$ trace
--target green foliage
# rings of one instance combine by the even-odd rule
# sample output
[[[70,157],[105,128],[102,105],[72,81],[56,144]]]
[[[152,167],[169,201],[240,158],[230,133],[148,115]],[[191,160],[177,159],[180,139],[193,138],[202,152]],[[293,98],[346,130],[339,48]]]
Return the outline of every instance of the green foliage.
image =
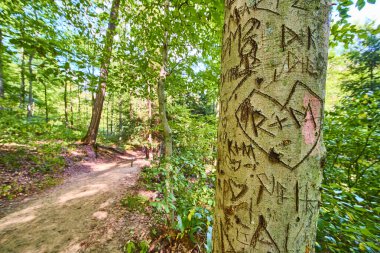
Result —
[[[374,27],[373,23],[366,27],[362,27],[358,25],[350,23],[349,20],[350,16],[348,12],[349,12],[351,8],[354,8],[353,5],[359,10],[363,9],[366,4],[374,4],[377,0],[357,0],[356,2],[351,0],[338,0],[333,2],[334,6],[333,10],[334,18],[332,19],[331,34],[331,38],[330,45],[335,47],[339,43],[343,43],[347,49],[358,36],[361,39],[366,39],[368,36],[368,29],[371,34],[380,34],[380,25]]]
[[[177,235],[177,239],[188,235],[190,239],[193,243],[197,243],[199,238],[205,238],[206,236],[205,231],[208,231],[208,228],[212,226],[213,222],[212,216],[209,210],[198,207],[193,209],[192,209],[187,213],[178,214],[175,228],[180,231]],[[210,242],[206,242],[206,244],[208,243]]]
[[[138,195],[132,195],[128,194],[127,196],[123,197],[123,198],[120,202],[122,206],[126,207],[130,210],[133,211],[144,212],[146,207],[148,203],[148,199]]]
[[[319,252],[367,252],[374,253],[380,251],[379,236],[378,232],[380,229],[380,211],[379,207],[375,207],[379,200],[376,196],[374,200],[364,194],[366,193],[363,189],[349,188],[336,184],[324,185],[322,198],[323,202],[323,206],[320,211],[320,219],[318,225],[319,229],[317,241],[318,241],[317,248]]]
[[[8,179],[4,182],[0,181],[0,196],[4,198],[12,199],[20,194],[24,194],[37,189],[42,189],[56,185],[61,182],[60,178],[55,175],[62,172],[66,165],[66,161],[63,155],[66,151],[70,149],[69,143],[78,139],[81,134],[80,132],[65,128],[59,121],[57,125],[56,122],[51,121],[47,124],[44,119],[35,118],[31,121],[27,121],[21,110],[9,111],[0,109],[0,172],[5,173],[4,175],[18,175],[17,177]]]
[[[380,252],[380,236],[378,232],[380,228],[379,203],[380,199],[378,195],[380,188],[379,178],[380,174],[380,123],[380,116],[379,112],[380,104],[380,74],[379,70],[380,62],[380,40],[378,36],[369,35],[367,39],[362,41],[348,53],[349,65],[342,81],[342,90],[346,93],[339,105],[326,115],[325,140],[328,157],[325,172],[323,199],[323,205],[321,209],[321,217],[319,222],[318,243],[317,247],[320,252]]]
[[[160,161],[149,169],[144,170],[142,176],[144,181],[150,189],[160,193],[161,198],[150,204],[160,213],[176,219],[170,221],[170,218],[165,220],[161,220],[161,222],[168,222],[167,225],[177,231],[176,240],[186,238],[195,244],[210,248],[211,239],[207,239],[207,233],[210,233],[212,224],[212,211],[214,204],[214,194],[213,187],[215,183],[215,169],[213,165],[215,157],[216,131],[215,116],[205,116],[192,114],[191,109],[178,105],[169,108],[171,119],[171,126],[173,130],[175,151],[175,155],[168,161]]]
[[[128,241],[124,246],[123,248],[123,252],[126,253],[147,253],[149,250],[149,246],[148,242],[144,241],[141,241],[137,243],[132,241]]]

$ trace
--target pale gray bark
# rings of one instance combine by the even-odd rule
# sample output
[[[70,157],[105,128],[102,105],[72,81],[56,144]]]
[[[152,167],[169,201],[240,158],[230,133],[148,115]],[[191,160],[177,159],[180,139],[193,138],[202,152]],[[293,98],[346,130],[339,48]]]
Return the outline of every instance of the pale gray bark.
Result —
[[[32,63],[34,56],[34,52],[31,52],[29,56],[28,64],[29,72],[29,92],[28,99],[27,114],[27,118],[31,118],[33,115],[34,111],[34,107],[33,90],[33,72]]]
[[[20,108],[24,107],[25,103],[25,96],[26,92],[25,87],[25,50],[26,49],[22,48],[21,59],[21,71],[20,76],[21,74],[20,92]]]
[[[273,1],[267,0],[259,1],[225,0],[225,20],[223,42],[218,138],[218,156],[215,219],[213,239],[214,253],[232,252],[287,253],[314,252],[316,228],[320,199],[320,190],[325,153],[322,141],[322,126],[329,31],[329,16],[330,6],[327,2],[314,0],[310,1]]]
[[[65,121],[65,125],[67,126],[69,125],[68,112],[68,94],[67,87],[68,83],[67,85],[68,79],[68,70],[66,70],[64,85],[64,111]]]

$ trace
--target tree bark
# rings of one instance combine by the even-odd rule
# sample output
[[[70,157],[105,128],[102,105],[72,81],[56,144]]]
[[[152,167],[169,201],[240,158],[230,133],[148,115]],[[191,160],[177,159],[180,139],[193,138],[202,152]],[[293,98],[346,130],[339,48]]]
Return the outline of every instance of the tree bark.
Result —
[[[329,15],[330,5],[322,1],[261,1],[225,0],[225,18],[222,53],[222,67],[218,135],[218,156],[215,219],[213,234],[213,252],[221,253],[226,252],[294,252],[314,252],[316,229],[320,199],[320,190],[325,153],[322,141],[322,127],[329,30]]]
[[[78,111],[77,109],[78,117],[78,122],[81,126],[82,119],[81,110],[81,87],[79,83],[78,84],[77,98],[78,100]]]
[[[27,114],[27,118],[29,119],[33,116],[34,110],[33,91],[33,74],[32,63],[34,56],[34,52],[31,52],[29,56],[28,64],[29,72],[29,94],[28,99]]]
[[[111,112],[110,127],[110,132],[112,136],[113,134],[113,126],[114,110],[114,98],[112,94],[111,99]]]
[[[105,46],[103,52],[103,56],[101,61],[100,74],[100,80],[95,101],[93,108],[91,121],[86,135],[82,140],[84,144],[95,144],[99,128],[106,90],[108,74],[108,70],[112,54],[112,50],[113,40],[118,19],[120,0],[113,0],[111,9],[109,22],[107,31],[105,39]]]
[[[151,92],[151,85],[152,84],[148,83],[148,98],[147,102],[148,112],[148,145],[149,145],[148,149],[148,153],[146,158],[150,159],[152,157],[153,159],[152,150],[153,145],[152,130],[152,109]]]
[[[49,120],[48,109],[48,103],[47,90],[47,86],[45,82],[43,82],[44,90],[45,106],[45,120],[47,124]]]
[[[20,92],[20,108],[24,107],[25,103],[25,93],[26,95],[25,86],[25,50],[26,49],[22,48],[21,61],[21,75]]]
[[[108,98],[106,109],[106,133],[108,137],[109,134],[109,105],[110,101]]]
[[[25,103],[25,97],[26,93],[25,86],[25,50],[24,46],[22,46],[21,63],[21,71],[20,76],[21,74],[20,92],[20,103],[19,107],[22,108],[24,107]],[[25,19],[24,15],[22,15],[23,19],[21,27],[21,35],[22,41],[24,38],[24,33]]]
[[[65,124],[67,128],[69,124],[68,113],[68,100],[67,96],[68,98],[67,91],[67,70],[66,73],[64,84],[64,108]]]
[[[3,53],[3,44],[2,37],[3,39],[2,31],[0,28],[0,98],[4,98],[5,82],[3,72],[3,59],[2,61]]]
[[[73,101],[71,97],[70,99],[70,115],[71,113],[70,118],[70,127],[74,127],[74,116],[73,105]],[[72,83],[70,82],[69,91],[70,96],[72,93]]]
[[[162,48],[162,64],[160,74],[158,81],[158,86],[157,91],[159,106],[159,113],[161,124],[163,132],[164,143],[164,157],[169,158],[172,156],[173,150],[172,130],[171,129],[167,117],[166,103],[165,84],[167,72],[166,72],[168,61],[168,51],[169,35],[167,29],[164,33],[164,40]],[[169,3],[167,0],[165,3],[165,13],[168,13],[169,9]]]
[[[119,133],[120,134],[122,133],[123,117],[123,99],[121,95],[119,97],[119,123],[118,127]]]
[[[133,92],[132,89],[129,93],[129,120],[132,121],[134,117],[133,107],[133,103],[132,96]]]

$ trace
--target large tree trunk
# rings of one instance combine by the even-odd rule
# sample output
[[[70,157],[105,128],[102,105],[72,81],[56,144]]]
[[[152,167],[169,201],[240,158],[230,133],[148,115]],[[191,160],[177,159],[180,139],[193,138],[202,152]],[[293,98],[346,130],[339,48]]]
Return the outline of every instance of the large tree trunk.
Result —
[[[83,144],[95,144],[99,128],[106,90],[108,74],[108,70],[112,54],[112,48],[115,31],[118,18],[119,10],[120,0],[113,0],[111,9],[109,22],[105,40],[105,44],[103,52],[103,56],[101,61],[100,74],[100,80],[95,101],[93,108],[91,121],[86,135],[83,139]]]
[[[2,58],[4,49],[3,51],[2,33],[2,31],[0,28],[0,98],[4,98],[4,94],[5,84],[3,72],[3,61]]]
[[[321,136],[329,31],[329,5],[322,1],[272,1],[266,0],[260,1],[226,0],[220,95],[220,117],[218,131],[218,159],[215,219],[213,239],[214,252],[273,252],[314,252],[316,229],[320,199],[320,190],[325,153]]]
[[[168,122],[167,116],[166,103],[165,87],[165,83],[167,72],[166,72],[168,61],[168,44],[169,36],[168,31],[165,31],[163,44],[162,51],[162,63],[159,80],[158,81],[158,86],[157,91],[159,106],[159,115],[163,131],[164,143],[163,141],[164,147],[164,158],[170,158],[173,152],[172,135],[172,131]],[[168,13],[169,7],[169,1],[165,1],[165,12]]]
[[[34,56],[34,52],[30,53],[28,62],[29,72],[29,94],[28,99],[27,114],[27,118],[29,119],[33,116],[34,110],[33,90],[33,74],[32,63]]]

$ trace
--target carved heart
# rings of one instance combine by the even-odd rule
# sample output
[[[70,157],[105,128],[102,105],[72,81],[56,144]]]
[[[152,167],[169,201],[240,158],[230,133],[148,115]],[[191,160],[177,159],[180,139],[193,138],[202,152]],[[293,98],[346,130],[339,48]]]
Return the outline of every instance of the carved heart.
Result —
[[[311,153],[318,142],[321,130],[321,121],[323,106],[323,100],[302,82],[297,81],[294,85],[284,104],[270,96],[254,89],[239,107],[235,115],[241,128],[245,134],[259,149],[267,154],[270,161],[281,164],[291,170],[297,168]],[[300,145],[300,141],[302,146],[301,152],[296,146]],[[293,150],[297,150],[296,155]]]
[[[248,190],[248,186],[245,184],[239,184],[235,182],[231,179],[229,179],[229,186],[231,190],[232,194],[232,196],[231,201],[235,201],[239,199],[245,195],[245,194]]]

